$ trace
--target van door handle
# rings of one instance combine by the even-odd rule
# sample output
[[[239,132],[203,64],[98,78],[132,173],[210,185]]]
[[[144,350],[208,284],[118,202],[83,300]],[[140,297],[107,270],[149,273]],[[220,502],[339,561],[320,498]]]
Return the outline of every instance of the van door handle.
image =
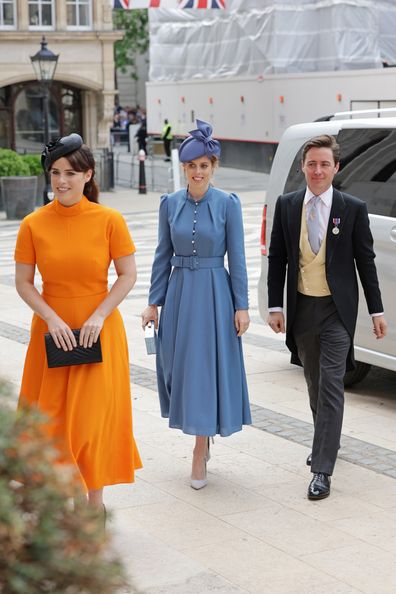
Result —
[[[396,226],[394,226],[391,230],[390,236],[392,241],[396,242]]]

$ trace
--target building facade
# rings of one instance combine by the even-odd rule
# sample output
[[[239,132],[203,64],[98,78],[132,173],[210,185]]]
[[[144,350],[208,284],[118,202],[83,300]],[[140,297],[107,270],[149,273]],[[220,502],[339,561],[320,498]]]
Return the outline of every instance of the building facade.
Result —
[[[120,32],[113,31],[111,2],[107,0],[0,0],[0,147],[11,148],[21,152],[40,152],[44,138],[43,91],[37,80],[30,59],[40,48],[41,39],[44,35],[49,49],[59,57],[54,79],[50,89],[49,118],[50,134],[52,139],[75,131],[82,134],[85,142],[93,148],[100,148],[109,146],[109,131],[113,118],[115,89],[114,42],[121,37]]]

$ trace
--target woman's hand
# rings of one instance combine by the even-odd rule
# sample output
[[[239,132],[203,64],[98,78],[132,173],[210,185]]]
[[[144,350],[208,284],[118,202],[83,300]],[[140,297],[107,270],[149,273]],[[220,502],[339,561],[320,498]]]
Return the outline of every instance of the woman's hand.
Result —
[[[70,327],[58,316],[54,313],[49,319],[47,319],[48,330],[52,337],[57,347],[61,348],[65,351],[71,351],[77,344],[75,337]]]
[[[97,342],[99,335],[104,323],[105,317],[95,311],[82,326],[80,332],[79,340],[79,344],[85,348],[92,347],[93,343]]]
[[[156,305],[148,305],[144,310],[141,315],[142,319],[142,328],[144,329],[147,324],[151,321],[154,321],[155,329],[158,329],[158,306]]]
[[[243,335],[249,327],[250,321],[248,310],[237,310],[235,313],[234,319],[235,327],[237,332],[237,336],[239,337]]]

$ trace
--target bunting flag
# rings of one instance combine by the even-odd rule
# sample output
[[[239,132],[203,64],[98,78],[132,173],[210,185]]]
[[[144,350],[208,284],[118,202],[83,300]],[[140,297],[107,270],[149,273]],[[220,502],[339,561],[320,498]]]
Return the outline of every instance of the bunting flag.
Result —
[[[159,8],[165,8],[196,9],[225,9],[226,0],[113,0],[113,8],[118,9],[130,9],[128,10],[136,9]]]

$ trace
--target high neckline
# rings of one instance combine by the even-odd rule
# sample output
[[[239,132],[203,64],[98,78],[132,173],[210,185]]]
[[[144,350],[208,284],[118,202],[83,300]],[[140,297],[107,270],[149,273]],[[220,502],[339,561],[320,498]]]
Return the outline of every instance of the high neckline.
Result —
[[[62,216],[68,217],[80,215],[86,209],[89,204],[88,199],[84,196],[82,196],[81,200],[71,206],[63,206],[56,197],[52,203],[55,211]]]
[[[186,191],[186,197],[189,202],[196,203],[200,203],[204,201],[209,197],[213,186],[210,183],[208,187],[208,188],[204,195],[201,198],[197,199],[194,198],[189,194],[188,189],[187,187]]]

